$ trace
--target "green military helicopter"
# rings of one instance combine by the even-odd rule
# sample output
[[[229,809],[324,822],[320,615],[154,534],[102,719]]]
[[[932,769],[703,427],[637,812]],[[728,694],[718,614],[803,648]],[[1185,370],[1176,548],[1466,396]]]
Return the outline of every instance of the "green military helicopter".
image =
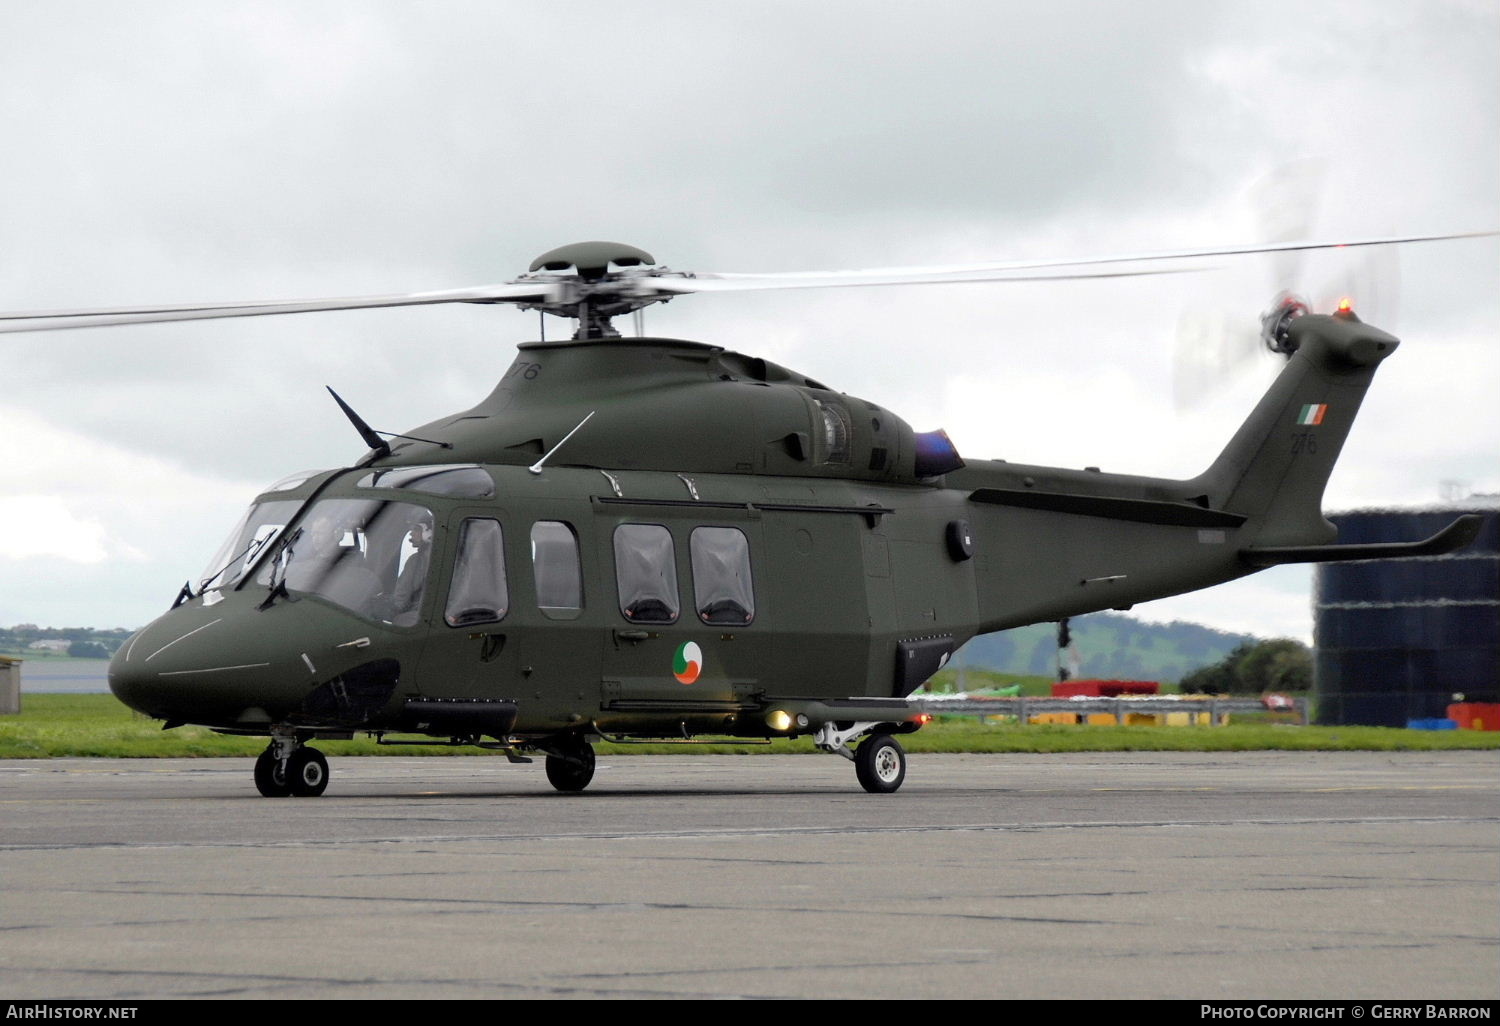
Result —
[[[292,476],[265,489],[174,607],[133,636],[110,662],[109,687],[126,704],[173,727],[194,722],[228,734],[270,736],[253,776],[263,796],[320,796],[328,784],[327,759],[309,743],[370,733],[386,744],[479,745],[521,763],[540,753],[551,785],[567,793],[587,787],[596,769],[592,743],[810,738],[818,748],[850,758],[866,791],[895,792],[907,772],[899,737],[929,719],[908,697],[971,636],[1187,592],[1285,563],[1430,555],[1467,545],[1481,521],[1465,516],[1424,542],[1340,546],[1320,507],[1323,488],[1375,371],[1399,343],[1346,308],[1322,316],[1284,295],[1261,320],[1264,344],[1288,360],[1269,390],[1207,471],[1179,481],[962,458],[942,431],[919,433],[893,412],[772,362],[699,342],[619,335],[611,319],[684,294],[759,289],[1168,274],[1188,261],[1250,253],[1422,241],[1411,238],[1228,248],[1130,257],[822,274],[729,275],[673,272],[636,247],[597,241],[566,246],[539,256],[526,275],[496,286],[393,296],[13,314],[0,317],[0,332],[437,303],[506,303],[577,321],[572,339],[526,343],[490,395],[473,408],[384,439],[335,395],[370,450],[352,466]]]

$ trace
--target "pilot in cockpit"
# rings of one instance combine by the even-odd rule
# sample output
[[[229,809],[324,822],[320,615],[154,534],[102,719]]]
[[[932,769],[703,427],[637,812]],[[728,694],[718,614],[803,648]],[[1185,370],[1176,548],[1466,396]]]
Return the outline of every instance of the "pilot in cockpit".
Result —
[[[410,549],[400,570],[392,595],[392,621],[400,626],[409,626],[415,623],[421,603],[430,562],[432,537],[432,529],[429,524],[419,521],[412,526],[405,539],[405,547]]]

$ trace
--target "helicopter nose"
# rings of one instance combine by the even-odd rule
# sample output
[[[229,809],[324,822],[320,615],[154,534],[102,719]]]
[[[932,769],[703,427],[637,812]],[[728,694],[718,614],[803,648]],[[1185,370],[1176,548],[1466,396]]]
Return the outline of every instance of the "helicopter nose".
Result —
[[[197,667],[205,664],[203,646],[190,644],[192,638],[201,634],[214,634],[213,628],[221,624],[220,618],[193,624],[193,617],[167,614],[144,628],[123,645],[111,659],[108,670],[108,682],[111,692],[125,705],[150,717],[172,721],[183,719],[183,702],[192,700],[191,680]]]
[[[220,726],[265,722],[267,703],[299,699],[304,687],[296,694],[281,694],[289,689],[288,674],[275,672],[277,661],[235,615],[184,606],[157,619],[122,645],[110,662],[107,679],[112,693],[128,707],[157,719]]]
[[[110,661],[107,672],[108,686],[117,699],[133,710],[155,718],[166,719],[170,716],[164,701],[167,697],[167,690],[160,675],[161,670],[170,666],[165,662],[154,663],[147,658],[155,647],[153,638],[160,632],[155,630],[162,622],[158,620],[139,631],[117,650]]]
[[[228,596],[208,604],[192,600],[161,616],[120,647],[109,666],[109,688],[126,706],[172,725],[190,723],[223,729],[259,731],[292,715],[322,715],[358,723],[391,696],[399,679],[399,664],[385,638],[345,612],[320,604],[280,602],[266,608],[257,594]]]

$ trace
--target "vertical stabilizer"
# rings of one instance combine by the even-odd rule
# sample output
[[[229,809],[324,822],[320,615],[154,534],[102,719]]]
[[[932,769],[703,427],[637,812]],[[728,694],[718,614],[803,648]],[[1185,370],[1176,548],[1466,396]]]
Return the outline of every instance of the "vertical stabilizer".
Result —
[[[1320,509],[1324,488],[1377,367],[1399,344],[1397,339],[1358,320],[1352,313],[1342,312],[1333,316],[1307,315],[1290,322],[1289,348],[1295,347],[1288,364],[1212,466],[1192,483],[1204,493],[1210,506],[1248,516],[1246,541],[1258,546],[1318,545],[1331,541],[1338,533]]]

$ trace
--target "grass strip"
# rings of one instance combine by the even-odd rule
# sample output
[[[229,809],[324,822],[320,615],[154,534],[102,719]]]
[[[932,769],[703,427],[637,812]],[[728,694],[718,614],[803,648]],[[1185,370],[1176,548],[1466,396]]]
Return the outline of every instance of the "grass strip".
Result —
[[[901,744],[912,753],[959,753],[1137,751],[1357,750],[1414,751],[1500,748],[1500,732],[1416,730],[1362,726],[1304,727],[1279,722],[1243,722],[1214,727],[1099,726],[988,724],[971,717],[941,717],[916,734],[901,736]],[[267,745],[264,738],[227,737],[193,725],[162,732],[160,722],[133,713],[111,695],[25,695],[21,715],[0,717],[0,758],[109,757],[113,758],[242,757],[257,755]],[[597,745],[599,754],[714,754],[811,753],[815,750],[807,737],[762,745]],[[329,755],[378,755],[387,756],[492,754],[477,749],[418,746],[382,746],[367,738],[354,741],[319,743]]]

